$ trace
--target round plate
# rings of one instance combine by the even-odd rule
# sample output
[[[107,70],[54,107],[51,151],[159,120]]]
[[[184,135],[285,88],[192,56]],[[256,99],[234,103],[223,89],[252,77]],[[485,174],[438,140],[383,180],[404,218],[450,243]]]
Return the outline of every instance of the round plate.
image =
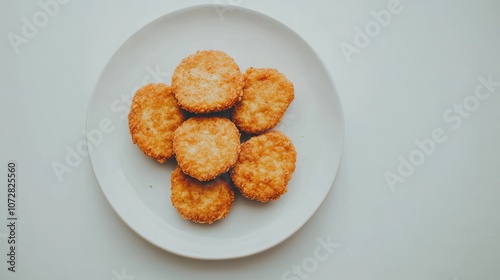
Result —
[[[86,132],[91,161],[95,175],[108,201],[125,223],[141,236],[158,247],[183,256],[202,259],[226,259],[247,256],[267,249],[281,242],[298,230],[315,212],[323,202],[332,187],[340,162],[343,143],[343,118],[341,105],[334,86],[322,62],[308,44],[294,32],[276,20],[251,10],[234,7],[230,9],[209,5],[187,8],[164,16],[148,24],[133,35],[116,51],[100,77],[88,110]],[[129,132],[127,118],[133,93],[143,84],[157,82],[170,84],[171,74],[183,58],[199,50],[212,49],[224,51],[234,58],[243,72],[249,67],[271,67],[283,72],[295,85],[295,98],[277,128],[291,138],[298,153],[296,170],[288,186],[288,192],[277,201],[265,204],[249,200],[237,194],[232,209],[225,219],[210,225],[200,225],[182,219],[170,202],[170,175],[175,166],[175,160],[160,164],[144,155],[137,146],[133,145]]]

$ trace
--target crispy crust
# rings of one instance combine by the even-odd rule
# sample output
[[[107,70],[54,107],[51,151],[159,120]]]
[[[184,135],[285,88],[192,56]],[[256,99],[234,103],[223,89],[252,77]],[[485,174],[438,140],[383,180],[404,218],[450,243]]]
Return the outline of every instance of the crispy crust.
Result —
[[[217,220],[224,219],[229,212],[234,200],[234,193],[227,181],[221,177],[218,177],[212,181],[202,182],[185,175],[178,166],[172,173],[171,178],[171,200],[172,204],[183,218],[198,223],[206,223],[210,224]]]
[[[244,82],[243,76],[238,66],[232,58],[222,51],[207,50],[200,51],[183,59],[174,71],[172,78],[172,85],[175,96],[181,107],[188,111],[195,113],[205,113],[222,111],[231,107],[241,99]]]
[[[265,202],[272,200],[276,200],[287,191],[287,185],[295,169],[297,153],[290,139],[282,133],[278,131],[271,131],[252,138],[241,145],[241,149],[238,160],[230,174],[233,182],[240,191],[242,195],[250,199]]]
[[[237,128],[229,119],[218,117],[207,117],[203,118],[193,117],[184,122],[175,132],[173,143],[177,161],[184,173],[200,181],[206,181],[214,179],[217,176],[228,171],[235,163],[238,157],[240,142],[240,134]]]
[[[245,74],[245,83],[242,100],[236,104],[232,115],[232,119],[239,129],[250,134],[257,134],[275,127],[279,123],[288,107],[294,98],[294,86],[283,74],[272,68],[254,68],[250,67]]]
[[[173,142],[174,133],[177,128],[184,120],[184,116],[182,110],[177,104],[170,86],[163,84],[149,84],[140,88],[135,94],[131,105],[131,109],[128,116],[129,128],[133,143],[137,145],[145,154],[161,163],[173,155]]]

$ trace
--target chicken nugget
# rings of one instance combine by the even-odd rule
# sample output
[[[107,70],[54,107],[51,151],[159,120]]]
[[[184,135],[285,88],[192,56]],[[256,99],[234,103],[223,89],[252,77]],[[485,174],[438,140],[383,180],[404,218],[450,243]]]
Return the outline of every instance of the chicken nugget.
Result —
[[[238,157],[240,142],[240,134],[236,126],[229,119],[220,117],[193,117],[184,122],[175,132],[173,143],[177,161],[183,172],[196,179],[202,181],[212,180],[217,176],[228,171],[234,164]]]
[[[234,193],[228,182],[223,177],[218,177],[211,181],[202,182],[192,178],[183,173],[178,166],[173,172],[171,176],[171,200],[172,204],[183,218],[198,223],[206,223],[210,224],[217,220],[224,219],[229,212],[234,200]]]
[[[243,75],[240,71],[239,67],[231,57],[222,51],[208,50],[200,51],[183,59],[174,71],[172,78],[172,85],[175,96],[180,106],[186,110],[195,113],[206,113],[223,111],[231,107],[241,99],[244,82]]]
[[[294,98],[294,86],[283,74],[272,68],[248,68],[245,74],[245,83],[242,100],[235,106],[232,116],[232,120],[240,130],[252,134],[257,134],[275,127],[279,123],[288,107]]]
[[[136,92],[133,98],[130,111],[128,117],[129,128],[133,143],[137,145],[145,154],[161,163],[165,162],[173,153],[173,141],[174,133],[177,128],[184,120],[183,112],[177,103],[170,87],[164,84],[149,84],[142,87]]]
[[[242,195],[250,199],[265,202],[272,200],[276,200],[287,191],[287,185],[295,170],[297,153],[290,139],[279,131],[270,131],[253,137],[241,145],[241,150],[237,162],[232,170],[230,175],[233,182],[240,191]]]

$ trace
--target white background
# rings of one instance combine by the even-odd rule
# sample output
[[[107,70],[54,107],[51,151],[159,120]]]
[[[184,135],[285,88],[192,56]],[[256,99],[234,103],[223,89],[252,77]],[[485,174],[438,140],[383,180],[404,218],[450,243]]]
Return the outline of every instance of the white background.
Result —
[[[500,2],[493,0],[470,1],[460,0],[400,0],[402,10],[363,47],[348,60],[341,50],[342,42],[354,45],[355,27],[363,29],[374,17],[370,14],[387,8],[389,0],[363,1],[305,1],[223,0],[219,2],[250,8],[278,19],[304,37],[323,59],[335,82],[344,108],[346,134],[343,160],[332,191],[321,208],[305,226],[289,239],[272,249],[250,257],[226,261],[205,261],[183,258],[156,248],[130,230],[118,217],[105,199],[93,174],[88,157],[59,181],[51,165],[56,161],[64,164],[67,146],[75,148],[82,139],[87,107],[99,75],[112,55],[127,38],[147,23],[169,12],[196,4],[218,2],[210,1],[164,1],[74,0],[60,6],[60,10],[16,53],[8,37],[9,32],[21,34],[23,16],[29,19],[42,8],[35,1],[1,0],[0,51],[1,136],[0,163],[3,168],[0,184],[0,279],[282,279],[287,270],[313,258],[318,238],[331,240],[341,245],[313,270],[302,275],[303,279],[386,280],[406,279],[449,280],[500,279],[500,109],[500,86],[485,100],[480,102],[458,127],[443,118],[445,113],[474,93],[480,76],[500,82]],[[7,160],[18,161],[18,216],[16,273],[7,272],[6,184]],[[429,138],[435,128],[442,128],[447,137],[404,182],[397,183],[393,193],[384,176],[387,171],[398,174],[399,156],[408,159],[410,153],[418,148],[413,141]],[[302,279],[290,272],[288,279]]]

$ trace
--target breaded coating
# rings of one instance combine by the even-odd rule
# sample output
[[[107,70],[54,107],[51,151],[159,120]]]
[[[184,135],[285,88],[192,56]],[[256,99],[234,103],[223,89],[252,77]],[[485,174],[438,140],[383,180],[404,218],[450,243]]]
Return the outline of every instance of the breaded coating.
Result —
[[[242,195],[250,199],[265,202],[272,200],[276,200],[287,191],[287,185],[295,169],[297,153],[290,139],[279,131],[270,131],[254,137],[241,145],[241,149],[238,160],[230,174],[233,182],[240,191]]]
[[[171,201],[173,205],[184,219],[190,220],[197,223],[206,223],[210,224],[217,220],[224,219],[229,212],[234,200],[234,193],[228,182],[223,177],[218,177],[212,181],[202,182],[192,178],[183,173],[178,166],[173,172],[171,176]]]
[[[128,117],[129,128],[133,143],[137,145],[145,154],[161,163],[173,155],[173,139],[175,130],[179,127],[184,120],[183,112],[177,103],[170,87],[164,84],[149,84],[142,87],[136,92],[133,98],[130,111]]]
[[[272,68],[254,68],[250,67],[245,74],[245,83],[242,100],[235,106],[232,116],[232,120],[240,130],[252,134],[257,134],[275,127],[279,123],[288,107],[294,98],[294,86],[283,74]]]
[[[228,171],[235,163],[238,157],[240,145],[240,134],[236,126],[228,119],[220,117],[192,117],[183,123],[175,132],[173,143],[177,161],[184,173],[200,181],[206,181],[214,179],[217,176]]]
[[[172,78],[172,85],[175,96],[180,106],[186,110],[195,113],[206,113],[223,111],[231,107],[241,99],[244,82],[243,75],[240,71],[239,67],[231,57],[222,51],[207,50],[200,51],[183,59],[174,71]]]

